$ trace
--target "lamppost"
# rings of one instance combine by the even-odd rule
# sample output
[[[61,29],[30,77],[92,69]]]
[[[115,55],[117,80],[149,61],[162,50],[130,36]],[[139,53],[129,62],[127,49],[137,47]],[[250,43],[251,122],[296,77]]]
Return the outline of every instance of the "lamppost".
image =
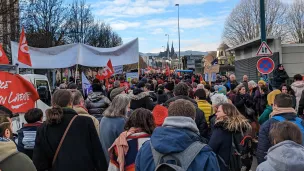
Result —
[[[181,65],[180,52],[180,33],[179,20],[179,4],[176,4],[174,5],[178,7],[178,31],[179,45],[179,65],[178,63],[179,67],[177,68],[181,69]]]
[[[165,34],[165,36],[168,36],[167,48],[169,45],[169,34]],[[169,60],[169,50],[167,53],[167,57]]]

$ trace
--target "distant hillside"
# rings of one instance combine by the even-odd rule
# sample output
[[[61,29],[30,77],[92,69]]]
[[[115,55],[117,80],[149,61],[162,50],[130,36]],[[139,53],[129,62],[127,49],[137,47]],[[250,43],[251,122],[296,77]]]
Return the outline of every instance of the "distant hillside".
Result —
[[[209,53],[207,52],[194,51],[190,51],[190,50],[188,51],[181,51],[181,54],[179,55],[183,56],[187,56],[192,54],[193,55],[206,55]],[[157,56],[160,54],[158,53],[141,53],[140,51],[140,55],[143,56]],[[174,52],[177,53],[178,56],[178,51]]]

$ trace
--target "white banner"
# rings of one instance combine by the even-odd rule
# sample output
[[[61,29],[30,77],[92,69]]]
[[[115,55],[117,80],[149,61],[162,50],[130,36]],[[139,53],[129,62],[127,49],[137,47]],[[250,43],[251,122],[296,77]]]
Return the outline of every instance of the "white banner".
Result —
[[[115,73],[113,74],[122,74],[123,72],[123,65],[118,65],[120,66],[113,66]]]
[[[138,39],[135,39],[130,42],[123,45],[111,48],[99,48],[83,44],[71,44],[59,46],[48,48],[39,48],[29,47],[30,56],[31,56],[32,67],[23,64],[18,61],[18,42],[11,42],[12,60],[14,66],[17,62],[20,68],[34,68],[38,69],[61,68],[65,68],[73,66],[77,64],[92,67],[100,67],[105,66],[110,58],[113,66],[123,65],[137,63],[139,59]]]

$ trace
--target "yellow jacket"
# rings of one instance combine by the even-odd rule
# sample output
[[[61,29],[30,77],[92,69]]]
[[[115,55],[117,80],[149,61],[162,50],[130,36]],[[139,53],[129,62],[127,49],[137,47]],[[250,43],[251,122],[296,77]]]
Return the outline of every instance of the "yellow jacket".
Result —
[[[205,100],[198,100],[197,102],[199,110],[200,109],[204,112],[206,120],[209,126],[209,116],[213,114],[212,111],[213,113],[212,105],[210,104]]]

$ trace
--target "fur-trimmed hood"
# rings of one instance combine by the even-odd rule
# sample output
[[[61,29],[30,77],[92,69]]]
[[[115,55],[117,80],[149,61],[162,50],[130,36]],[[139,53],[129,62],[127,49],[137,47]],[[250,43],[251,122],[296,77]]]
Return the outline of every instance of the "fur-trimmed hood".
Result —
[[[150,96],[150,92],[142,92],[140,93],[136,95],[135,95],[132,93],[129,94],[129,97],[133,100],[140,100],[148,96]]]
[[[244,133],[250,130],[251,130],[251,126],[249,122],[246,118],[241,116],[234,117],[230,117],[224,116],[226,117],[217,118],[215,124],[214,128],[220,127],[231,132],[239,132]]]

